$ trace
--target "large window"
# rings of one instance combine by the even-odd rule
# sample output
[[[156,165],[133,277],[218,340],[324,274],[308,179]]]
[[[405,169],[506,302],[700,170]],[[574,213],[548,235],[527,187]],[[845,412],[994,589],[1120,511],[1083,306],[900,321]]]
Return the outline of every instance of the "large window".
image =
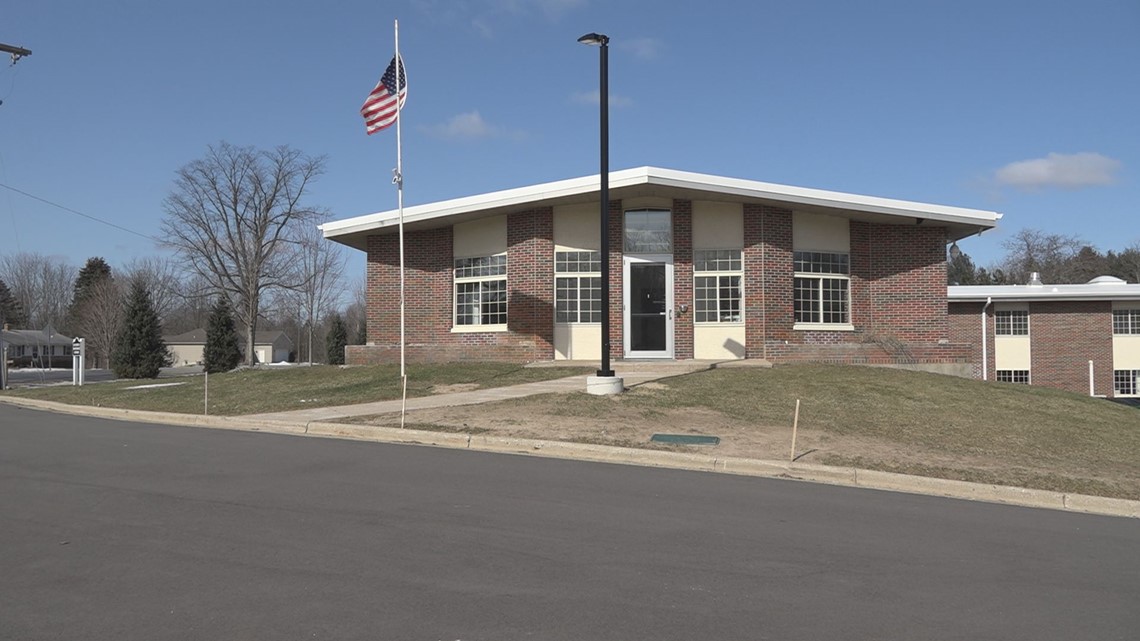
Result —
[[[455,289],[455,326],[505,326],[507,322],[507,257],[505,253],[488,256],[454,259]]]
[[[995,331],[996,335],[1002,336],[1029,335],[1029,313],[1025,310],[999,310],[995,312]]]
[[[996,377],[998,382],[1028,384],[1030,383],[1029,370],[996,370]]]
[[[1118,309],[1113,311],[1113,333],[1117,335],[1140,335],[1140,309]]]
[[[601,254],[597,251],[560,251],[555,253],[555,321],[559,323],[601,323]]]
[[[1114,388],[1116,396],[1135,396],[1140,395],[1140,370],[1114,370]]]
[[[652,209],[626,210],[624,218],[624,249],[626,253],[667,254],[672,252],[671,214],[670,210]]]
[[[698,323],[733,323],[742,321],[741,308],[742,295],[741,290],[742,268],[741,250],[694,250],[694,296],[695,308],[694,321]]]
[[[793,256],[794,262],[794,289],[793,294],[795,322],[801,324],[850,325],[849,254],[842,253],[796,251]]]

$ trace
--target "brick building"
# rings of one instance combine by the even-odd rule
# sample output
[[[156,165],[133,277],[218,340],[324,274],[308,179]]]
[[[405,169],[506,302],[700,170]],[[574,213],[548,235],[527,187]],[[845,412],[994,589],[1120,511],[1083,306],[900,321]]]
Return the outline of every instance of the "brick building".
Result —
[[[976,337],[954,338],[947,309],[945,250],[947,243],[994,227],[998,213],[824,191],[647,167],[610,173],[610,256],[600,256],[599,180],[596,175],[405,208],[406,350],[410,361],[498,360],[519,362],[601,358],[601,260],[609,260],[611,358],[720,359],[761,358],[776,362],[803,361],[969,366]],[[399,274],[398,211],[388,211],[324,224],[324,237],[367,252],[368,344],[347,348],[350,364],[399,360]]]
[[[1039,385],[1100,396],[1140,397],[1140,284],[1128,284],[1117,278],[1102,275],[1085,284],[1048,285],[1036,280],[1027,285],[997,286],[949,286],[948,297],[951,341],[974,344],[971,360],[975,365],[975,377],[997,381]]]

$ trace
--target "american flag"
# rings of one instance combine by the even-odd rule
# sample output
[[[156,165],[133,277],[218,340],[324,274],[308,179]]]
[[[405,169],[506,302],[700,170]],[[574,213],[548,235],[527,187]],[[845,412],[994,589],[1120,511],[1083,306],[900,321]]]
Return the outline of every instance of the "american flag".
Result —
[[[361,109],[361,113],[365,120],[367,134],[371,135],[388,127],[396,121],[398,111],[406,100],[407,89],[405,69],[401,58],[394,56],[376,87],[372,90]],[[399,67],[398,104],[396,99],[397,89],[397,66]]]

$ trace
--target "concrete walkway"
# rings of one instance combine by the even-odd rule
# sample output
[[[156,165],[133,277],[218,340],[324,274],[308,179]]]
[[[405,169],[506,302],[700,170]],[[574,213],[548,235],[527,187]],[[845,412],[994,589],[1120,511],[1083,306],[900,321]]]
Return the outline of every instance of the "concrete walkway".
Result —
[[[551,393],[586,392],[586,374],[576,376],[516,385],[426,396],[407,399],[406,410],[426,409],[477,404]],[[771,367],[768,362],[760,360],[734,361],[691,361],[616,361],[610,364],[627,389],[649,382],[719,367]],[[391,400],[357,404],[248,415],[243,418],[257,420],[305,422],[334,420],[339,418],[401,412],[401,400]],[[530,367],[575,366],[598,368],[598,361],[557,361],[535,364]]]

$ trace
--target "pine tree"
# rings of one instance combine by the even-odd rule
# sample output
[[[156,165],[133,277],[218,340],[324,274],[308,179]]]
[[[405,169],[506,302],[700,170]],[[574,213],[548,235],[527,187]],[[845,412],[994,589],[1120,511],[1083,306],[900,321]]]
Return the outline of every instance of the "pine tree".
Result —
[[[142,283],[136,283],[132,286],[125,312],[125,319],[112,351],[111,360],[111,368],[117,376],[124,378],[156,378],[161,368],[168,360],[166,345],[162,338],[161,326],[147,290]]]
[[[240,349],[238,336],[228,298],[224,295],[219,295],[217,300],[213,307],[207,323],[207,333],[203,356],[204,368],[207,373],[220,373],[232,370],[240,363],[242,356]]]
[[[329,364],[340,365],[344,364],[345,360],[345,349],[347,342],[347,328],[339,313],[334,313],[331,318],[329,332],[326,339],[328,360]]]
[[[11,329],[24,328],[27,324],[27,319],[22,306],[19,301],[12,294],[10,290],[4,281],[0,279],[0,328],[4,325],[9,325]]]
[[[75,335],[80,333],[80,327],[82,323],[86,304],[104,280],[112,278],[111,268],[102,257],[91,257],[79,271],[74,282],[72,299],[64,322],[66,333]]]

